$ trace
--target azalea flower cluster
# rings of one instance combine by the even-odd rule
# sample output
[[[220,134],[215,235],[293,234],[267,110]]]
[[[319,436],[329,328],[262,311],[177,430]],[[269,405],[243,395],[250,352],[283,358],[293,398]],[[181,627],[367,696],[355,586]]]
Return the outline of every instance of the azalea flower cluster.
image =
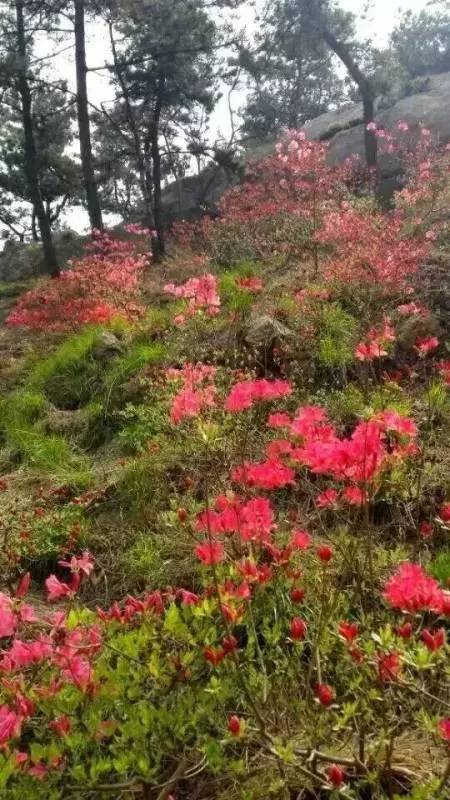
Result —
[[[0,593],[0,638],[10,641],[0,652],[0,682],[5,692],[11,697],[9,704],[0,706],[0,749],[11,740],[20,737],[23,724],[35,714],[35,700],[30,699],[29,692],[30,686],[24,680],[24,674],[27,669],[35,670],[37,665],[51,665],[55,672],[55,677],[47,687],[41,687],[40,694],[47,699],[56,696],[68,682],[84,693],[94,689],[92,681],[92,663],[102,646],[102,637],[98,625],[68,627],[66,613],[59,611],[53,614],[43,614],[24,601],[30,587],[30,574],[25,574],[20,581],[14,597]],[[94,563],[87,552],[80,557],[72,557],[70,562],[62,562],[61,566],[71,570],[72,577],[79,576],[70,589],[70,596],[74,595],[80,585],[81,575],[90,575]],[[16,762],[31,775],[40,779],[47,771],[47,766],[29,760],[28,753],[16,752]],[[69,596],[66,586],[52,576],[47,581],[48,599],[59,599]],[[31,639],[21,637],[26,632]],[[52,767],[58,767],[60,763],[54,763]],[[63,725],[67,733],[69,728]]]
[[[348,503],[358,505],[366,503],[368,487],[374,488],[374,481],[386,467],[407,456],[416,454],[417,448],[414,441],[417,435],[417,428],[413,420],[403,417],[393,410],[387,410],[376,415],[372,419],[359,423],[349,437],[340,438],[328,418],[324,409],[314,406],[307,406],[299,409],[293,419],[285,413],[276,413],[269,416],[268,423],[270,427],[283,429],[289,433],[291,438],[270,443],[268,449],[271,454],[277,452],[296,465],[305,466],[315,474],[326,475],[340,481],[350,481],[352,485],[345,488],[341,498]],[[330,489],[317,497],[318,506],[335,505],[338,500],[338,491]]]
[[[187,362],[182,369],[169,368],[165,373],[168,380],[182,381],[182,389],[173,397],[170,415],[171,422],[176,425],[180,424],[185,418],[196,417],[206,408],[214,407],[216,403],[216,389],[214,382],[216,367],[200,364],[194,365]]]
[[[406,147],[387,131],[377,131],[382,146],[394,150],[407,168],[409,181],[394,212],[387,215],[380,209],[368,208],[352,202],[349,187],[361,181],[361,172],[355,159],[350,159],[341,166],[331,166],[327,160],[328,143],[308,141],[304,131],[287,131],[281,139],[274,154],[249,164],[246,179],[238,186],[228,191],[222,199],[220,219],[215,221],[206,218],[194,227],[188,241],[200,240],[211,254],[220,255],[221,242],[232,240],[242,238],[258,259],[266,259],[274,254],[294,258],[312,251],[316,272],[328,281],[356,282],[360,285],[383,285],[386,292],[404,287],[427,257],[439,231],[439,224],[426,226],[429,209],[423,207],[424,202],[431,204],[441,171],[445,175],[445,163],[440,170],[433,170],[434,159],[430,157],[433,144],[426,131],[417,144]],[[276,228],[266,223],[277,220]],[[405,131],[401,128],[397,133],[404,137]],[[414,221],[412,234],[409,222]]]
[[[289,396],[292,392],[292,387],[287,381],[277,380],[270,381],[266,379],[257,379],[255,380],[241,381],[233,386],[224,404],[225,410],[231,412],[239,412],[250,408],[255,404],[259,402],[267,402],[284,397]]]
[[[401,564],[397,571],[387,582],[384,589],[384,597],[390,606],[401,611],[415,614],[416,612],[430,611],[436,614],[450,615],[450,592],[443,590],[435,579],[427,575],[420,565],[406,562]]]
[[[387,344],[395,341],[396,337],[394,329],[391,324],[389,319],[384,319],[384,325],[381,329],[371,328],[367,334],[366,341],[360,342],[357,347],[355,353],[356,358],[362,361],[372,360],[376,358],[380,358],[389,354],[386,348]]]
[[[79,589],[83,578],[90,575],[94,567],[94,562],[89,552],[85,551],[80,558],[73,556],[69,562],[64,560],[59,560],[59,566],[70,570],[70,579],[69,583],[61,581],[53,574],[48,577],[45,583],[47,591],[48,600],[52,601],[61,599],[66,597],[73,598]]]
[[[206,532],[213,536],[233,534],[238,534],[243,541],[249,541],[270,542],[275,525],[274,514],[270,501],[264,497],[255,497],[245,502],[238,496],[233,494],[229,496],[222,495],[217,498],[213,507],[205,510],[198,515],[196,523],[196,530],[200,532]]]
[[[404,231],[404,218],[400,211],[387,217],[380,211],[374,211],[370,214],[344,203],[339,210],[331,211],[324,218],[323,224],[316,237],[318,242],[332,248],[332,253],[324,262],[324,275],[326,279],[348,282],[358,281],[367,284],[377,283],[387,288],[403,287],[424,261],[430,250],[430,242],[423,237],[414,239]]]
[[[23,295],[6,320],[7,325],[25,327],[35,330],[60,331],[73,330],[84,324],[106,323],[118,315],[130,320],[138,318],[144,311],[137,301],[139,285],[143,272],[148,264],[148,256],[139,254],[135,242],[118,239],[109,234],[97,231],[93,233],[91,242],[86,249],[86,255],[70,264],[70,268],[62,272],[59,278],[43,280],[33,289]]]
[[[186,311],[176,317],[175,322],[180,325],[184,323],[188,317],[194,316],[198,312],[203,311],[209,316],[216,316],[219,312],[221,303],[218,288],[218,282],[216,276],[207,273],[202,276],[188,279],[183,285],[177,286],[173,283],[167,284],[163,287],[165,292],[177,298],[189,299],[188,307]]]

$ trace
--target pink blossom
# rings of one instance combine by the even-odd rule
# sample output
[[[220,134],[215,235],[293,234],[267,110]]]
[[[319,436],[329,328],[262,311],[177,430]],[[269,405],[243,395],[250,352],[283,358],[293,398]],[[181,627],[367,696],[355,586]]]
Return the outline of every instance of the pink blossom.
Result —
[[[307,531],[301,530],[294,530],[290,541],[290,545],[294,548],[302,550],[306,550],[310,547],[312,539],[311,535]]]
[[[92,677],[92,668],[88,660],[79,655],[74,655],[67,659],[66,667],[63,669],[62,673],[65,679],[79,688],[85,690],[90,682]]]
[[[38,639],[27,642],[21,640],[17,638],[14,639],[9,650],[4,651],[2,659],[0,661],[0,669],[4,671],[11,671],[24,668],[42,661],[49,658],[52,654],[53,650],[50,641],[41,636]]]
[[[361,506],[368,502],[368,497],[367,492],[359,487],[349,486],[344,489],[341,496],[343,501],[351,505]]]
[[[263,283],[260,277],[249,277],[245,278],[236,278],[236,285],[240,288],[252,292],[257,292],[261,291],[263,287]]]
[[[73,596],[73,591],[68,584],[60,581],[56,576],[52,574],[46,579],[45,584],[47,592],[47,598],[50,602]]]
[[[16,619],[13,610],[13,604],[11,598],[0,591],[0,638],[12,636],[16,627]]]
[[[202,544],[198,544],[195,548],[195,554],[204,565],[214,565],[223,561],[224,555],[224,550],[223,545],[217,542],[206,542]]]
[[[330,488],[321,493],[317,496],[315,501],[316,505],[320,508],[325,508],[336,505],[338,498],[338,492],[334,489]]]
[[[84,551],[81,557],[72,556],[70,562],[64,561],[58,561],[59,565],[70,569],[72,573],[80,572],[87,577],[89,576],[94,568],[94,563],[93,558],[88,551]]]
[[[10,739],[18,737],[20,734],[22,719],[19,715],[6,705],[0,707],[0,746],[6,744]]]
[[[415,348],[419,355],[423,357],[434,350],[439,347],[439,339],[435,336],[424,339],[418,339],[415,344]]]
[[[189,300],[188,314],[194,314],[201,310],[205,310],[209,316],[213,316],[219,313],[220,303],[220,297],[218,293],[218,285],[216,276],[209,274],[205,274],[200,277],[191,278],[184,284],[178,287],[172,283],[164,286],[164,291],[178,298],[185,298]]]
[[[294,483],[294,471],[290,468],[285,466],[278,460],[272,459],[264,462],[256,463],[246,462],[244,465],[234,468],[231,473],[233,481],[241,483],[247,486],[256,487],[268,490],[281,488]]]
[[[388,581],[385,586],[383,595],[386,601],[393,607],[403,611],[414,612],[428,610],[440,613],[442,609],[444,600],[444,594],[436,580],[426,575],[420,565],[406,562],[399,567],[397,571]]]
[[[388,355],[387,351],[377,342],[373,342],[367,343],[362,342],[357,345],[355,352],[355,355],[358,360],[363,361],[369,361],[378,358],[384,357]]]
[[[238,412],[249,408],[256,402],[270,401],[292,394],[292,387],[288,382],[279,380],[271,381],[264,379],[258,379],[253,381],[245,381],[234,385],[231,390],[225,402],[225,410],[233,412]]]

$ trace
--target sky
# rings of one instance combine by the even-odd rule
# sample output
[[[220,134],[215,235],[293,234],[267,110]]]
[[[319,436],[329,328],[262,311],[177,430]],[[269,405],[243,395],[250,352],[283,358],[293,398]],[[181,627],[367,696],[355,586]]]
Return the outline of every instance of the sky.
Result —
[[[400,12],[409,9],[417,12],[427,7],[427,0],[402,0],[398,2],[390,0],[372,0],[368,13],[362,17],[366,0],[341,0],[340,6],[359,15],[358,30],[362,37],[369,38],[377,45],[381,46],[387,43],[389,33],[394,26]],[[87,59],[89,67],[99,67],[111,60],[108,37],[101,25],[87,25]],[[109,83],[107,70],[102,72],[90,72],[88,76],[89,101],[99,107],[104,102],[107,108],[113,97],[113,91]],[[235,28],[250,34],[257,27],[256,16],[264,4],[264,0],[255,0],[254,4],[246,4],[236,11],[232,12],[232,19]],[[228,99],[225,94],[218,104],[210,120],[210,130],[212,138],[222,137],[227,140],[230,134],[230,118],[228,106]],[[74,70],[73,54],[69,51],[51,61],[52,72],[68,79],[70,88],[74,89]],[[65,217],[65,224],[80,231],[87,226],[87,216],[82,208],[68,210]],[[231,101],[232,108],[236,113],[245,103],[245,87],[234,91]],[[49,55],[57,48],[54,44],[50,47],[48,42],[42,41],[38,46],[43,55]]]
[[[359,15],[358,28],[362,37],[369,38],[377,45],[381,46],[387,43],[389,34],[394,26],[400,11],[410,9],[417,12],[427,7],[427,0],[405,0],[398,2],[390,0],[371,0],[371,8],[365,18],[360,17],[366,4],[365,0],[341,0],[340,7]],[[92,27],[87,40],[87,55],[89,66],[100,66],[111,59],[107,36],[100,27]],[[235,28],[251,33],[257,27],[256,16],[264,4],[264,0],[255,0],[253,7],[249,2],[231,14]],[[107,73],[89,73],[89,90],[91,102],[97,105],[112,98],[112,90],[108,83]],[[214,112],[211,122],[211,130],[215,133],[221,133],[227,138],[229,134],[230,124],[227,98],[225,96]],[[236,91],[233,101],[233,109],[238,109],[245,102],[245,90]],[[61,68],[70,70],[71,64],[70,58],[64,58],[61,64]]]

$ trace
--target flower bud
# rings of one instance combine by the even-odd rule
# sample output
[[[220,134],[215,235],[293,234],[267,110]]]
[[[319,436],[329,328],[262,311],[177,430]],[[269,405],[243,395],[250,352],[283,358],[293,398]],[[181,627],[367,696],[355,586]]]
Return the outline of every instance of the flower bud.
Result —
[[[236,715],[229,716],[228,725],[228,729],[231,734],[236,737],[240,735],[241,731],[241,722],[240,718]]]
[[[332,764],[327,767],[326,772],[327,777],[330,783],[335,787],[339,787],[343,784],[344,780],[344,772],[341,767],[335,764]]]
[[[304,640],[307,630],[307,626],[304,620],[300,619],[298,616],[292,619],[290,626],[290,632],[292,640]]]

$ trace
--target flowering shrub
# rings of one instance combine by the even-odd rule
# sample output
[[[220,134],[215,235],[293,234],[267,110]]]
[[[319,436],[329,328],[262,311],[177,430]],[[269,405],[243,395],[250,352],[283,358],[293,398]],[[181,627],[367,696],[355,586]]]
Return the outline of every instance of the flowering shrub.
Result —
[[[172,295],[177,298],[184,298],[190,300],[185,313],[178,315],[175,321],[179,324],[183,324],[186,318],[194,315],[199,311],[205,311],[208,316],[215,316],[219,312],[220,304],[220,299],[217,286],[217,280],[215,276],[210,274],[206,274],[198,278],[191,278],[183,285],[177,287],[173,284],[167,284],[164,288],[165,292]]]
[[[307,255],[312,259],[314,272],[327,280],[371,284],[381,282],[387,289],[405,285],[427,256],[442,227],[442,220],[435,213],[438,195],[448,170],[448,152],[438,155],[429,131],[424,128],[418,143],[401,125],[394,134],[380,130],[381,149],[394,152],[406,168],[408,184],[399,194],[397,209],[388,215],[368,201],[356,202],[349,190],[357,179],[358,163],[350,160],[342,166],[330,166],[327,162],[327,143],[308,141],[303,131],[289,131],[281,139],[274,154],[250,165],[244,182],[226,193],[221,202],[221,217],[214,222],[205,218],[197,227],[184,224],[175,230],[183,242],[205,246],[216,260],[227,263],[231,260],[230,242],[235,244],[235,250],[241,257],[303,259]]]
[[[182,381],[183,388],[173,398],[170,416],[171,422],[177,426],[185,417],[197,417],[204,408],[215,406],[216,389],[213,383],[217,368],[201,364],[193,365],[188,363],[181,369],[172,368],[166,371],[166,376],[169,380]]]
[[[254,167],[253,178],[224,198],[223,219],[201,223],[210,256],[219,239],[239,230],[271,268],[246,262],[216,279],[205,254],[187,260],[179,285],[168,284],[166,293],[183,302],[177,325],[140,326],[139,336],[163,340],[166,362],[138,360],[147,370],[125,384],[123,417],[140,423],[132,458],[120,459],[120,434],[103,452],[90,489],[80,497],[67,485],[29,496],[30,509],[9,508],[15,476],[0,477],[0,511],[7,575],[0,591],[0,795],[12,800],[130,795],[158,800],[304,798],[444,800],[450,780],[450,723],[448,693],[449,559],[450,502],[445,478],[444,435],[450,415],[445,337],[420,293],[407,285],[434,241],[424,210],[432,198],[411,157],[410,203],[402,197],[400,210],[385,215],[372,202],[349,197],[349,165],[338,171],[326,164],[326,145],[308,143],[302,134],[289,133],[273,157]],[[253,352],[253,364],[247,362],[246,316],[250,310],[287,320],[289,331],[274,321],[275,341]],[[314,284],[279,280],[280,255],[299,260],[307,256],[316,275]],[[23,418],[45,435],[40,406],[32,396]],[[139,578],[123,579],[124,563],[139,564]],[[424,168],[424,142],[421,175],[435,181],[434,165]],[[96,413],[105,417],[111,392]],[[92,517],[89,540],[81,523]],[[99,397],[87,387],[83,402]],[[125,373],[111,370],[111,385]],[[64,373],[58,356],[55,381]],[[33,546],[47,562],[33,560]],[[186,241],[193,229],[181,226]],[[95,516],[98,498],[105,507]]]
[[[368,520],[385,475],[405,459],[417,457],[417,425],[391,408],[360,422],[349,436],[340,435],[322,407],[302,405],[294,414],[273,410],[268,417],[268,431],[284,430],[288,438],[268,441],[268,459],[232,468],[232,481],[240,488],[212,498],[197,512],[178,509],[178,524],[192,527],[194,553],[204,574],[195,591],[184,587],[155,590],[94,611],[72,603],[84,583],[92,579],[96,566],[87,552],[58,560],[58,572],[45,579],[47,600],[72,604],[57,610],[38,610],[26,601],[31,579],[23,575],[13,595],[0,593],[0,692],[0,774],[8,792],[33,792],[33,797],[62,796],[70,787],[94,792],[106,785],[153,791],[162,783],[174,789],[204,772],[211,789],[216,766],[227,776],[232,752],[244,754],[249,747],[280,767],[285,787],[308,786],[311,791],[365,792],[370,774],[379,773],[379,785],[413,786],[417,776],[396,758],[397,741],[420,721],[445,758],[441,775],[427,777],[427,791],[439,793],[446,783],[445,751],[449,737],[445,698],[439,688],[447,657],[445,625],[450,613],[450,593],[416,563],[404,562],[380,585],[375,574],[370,522],[360,522],[367,540],[349,561],[332,529],[323,529],[318,516],[311,532],[292,525],[277,492],[296,492],[306,477],[299,470],[338,481],[344,488],[326,490],[334,506],[342,502],[366,507]],[[288,399],[293,390],[289,382],[258,380],[236,382],[223,400],[214,393],[217,411],[234,420],[260,413],[260,402]],[[167,371],[166,379],[183,382],[182,395],[214,389],[215,367],[189,363]],[[201,416],[202,406],[188,408],[175,398],[170,414],[174,423]],[[344,755],[339,744],[344,734],[352,743]],[[169,766],[183,750],[182,770]],[[440,510],[443,521],[448,517],[445,503]]]
[[[142,314],[142,309],[137,303],[139,280],[148,261],[147,256],[138,254],[136,242],[119,240],[106,233],[94,232],[85,256],[73,262],[68,270],[63,271],[58,279],[41,281],[37,287],[23,295],[7,319],[6,325],[26,327],[35,330],[62,331],[73,330],[87,323],[105,323],[118,315],[132,320]]]

